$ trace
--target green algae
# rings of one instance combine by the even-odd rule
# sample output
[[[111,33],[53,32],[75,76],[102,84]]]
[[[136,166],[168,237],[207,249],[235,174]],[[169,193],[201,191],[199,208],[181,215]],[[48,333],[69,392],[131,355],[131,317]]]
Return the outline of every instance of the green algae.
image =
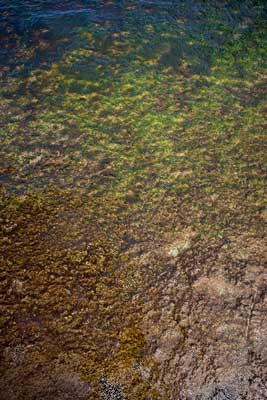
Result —
[[[156,260],[150,271],[142,271],[139,258],[132,260],[128,248],[144,241],[152,252],[167,235],[174,235],[190,226],[198,235],[198,253],[205,261],[207,241],[222,241],[246,231],[258,238],[266,235],[266,222],[262,216],[267,209],[266,197],[266,85],[267,31],[261,19],[244,28],[242,23],[231,26],[224,20],[220,7],[207,8],[203,4],[202,17],[207,30],[200,24],[193,29],[184,15],[171,18],[168,13],[159,21],[146,12],[137,15],[130,6],[123,29],[114,32],[111,23],[89,25],[78,29],[75,45],[47,69],[34,69],[26,76],[9,77],[1,89],[1,105],[3,124],[3,174],[8,177],[1,200],[3,229],[1,241],[3,252],[3,291],[9,288],[13,304],[5,307],[0,323],[4,331],[4,341],[12,346],[16,345],[24,330],[29,343],[45,345],[36,357],[41,359],[52,348],[55,337],[79,357],[77,372],[93,386],[92,398],[99,393],[98,380],[105,375],[130,382],[128,390],[130,398],[161,398],[149,382],[156,382],[159,374],[147,352],[140,311],[147,298],[136,300],[134,296],[146,289],[165,268]],[[155,371],[147,382],[132,366],[137,362],[152,365]],[[186,264],[188,280],[192,280],[190,252],[177,258]],[[11,281],[17,278],[25,287],[21,293]],[[65,350],[57,346],[55,357]],[[168,394],[172,381],[164,388]],[[131,276],[137,277],[129,287]]]

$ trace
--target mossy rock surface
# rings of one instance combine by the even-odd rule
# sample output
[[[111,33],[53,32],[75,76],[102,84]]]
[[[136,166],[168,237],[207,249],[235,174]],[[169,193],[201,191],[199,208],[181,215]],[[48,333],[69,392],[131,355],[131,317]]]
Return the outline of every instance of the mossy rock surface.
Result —
[[[66,0],[58,4],[50,1],[16,2],[0,5],[3,15],[0,25],[3,38],[0,73],[2,80],[0,91],[1,181],[0,219],[2,228],[0,239],[1,249],[1,391],[3,398],[12,400],[55,399],[101,399],[101,381],[115,388],[127,399],[160,400],[206,399],[226,395],[260,400],[266,397],[266,339],[267,187],[266,182],[267,160],[266,124],[267,52],[266,1],[237,1],[89,1],[70,2]]]

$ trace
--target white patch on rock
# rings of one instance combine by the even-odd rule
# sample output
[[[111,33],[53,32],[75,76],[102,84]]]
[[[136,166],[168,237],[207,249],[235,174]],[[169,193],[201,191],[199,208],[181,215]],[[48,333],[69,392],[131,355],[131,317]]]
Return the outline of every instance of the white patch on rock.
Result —
[[[191,245],[191,242],[188,240],[184,240],[186,241],[179,241],[173,245],[174,246],[170,248],[168,252],[168,255],[172,257],[176,257],[182,254],[189,249],[190,249]]]

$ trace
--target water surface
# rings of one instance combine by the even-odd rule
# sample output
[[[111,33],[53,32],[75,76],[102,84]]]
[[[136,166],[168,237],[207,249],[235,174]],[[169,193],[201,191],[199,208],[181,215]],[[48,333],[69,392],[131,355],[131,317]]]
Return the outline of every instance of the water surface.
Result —
[[[1,341],[2,369],[1,394],[7,399],[113,399],[112,389],[119,399],[263,399],[266,393],[266,269],[267,255],[266,226],[267,222],[266,185],[267,160],[266,143],[266,88],[267,66],[266,4],[262,1],[89,1],[0,1],[1,69],[0,105],[1,109],[1,220],[3,227],[1,238]]]

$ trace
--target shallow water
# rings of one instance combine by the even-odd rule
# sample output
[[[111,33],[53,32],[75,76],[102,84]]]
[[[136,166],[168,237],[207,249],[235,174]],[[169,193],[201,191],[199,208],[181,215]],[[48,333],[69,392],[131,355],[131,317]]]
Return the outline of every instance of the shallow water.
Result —
[[[267,221],[266,186],[267,158],[266,145],[267,9],[264,1],[120,1],[0,1],[1,143],[1,220],[3,227],[1,238],[2,260],[1,273],[1,397],[11,399],[113,399],[116,391],[118,398],[141,399],[264,399],[266,395],[266,305]]]

